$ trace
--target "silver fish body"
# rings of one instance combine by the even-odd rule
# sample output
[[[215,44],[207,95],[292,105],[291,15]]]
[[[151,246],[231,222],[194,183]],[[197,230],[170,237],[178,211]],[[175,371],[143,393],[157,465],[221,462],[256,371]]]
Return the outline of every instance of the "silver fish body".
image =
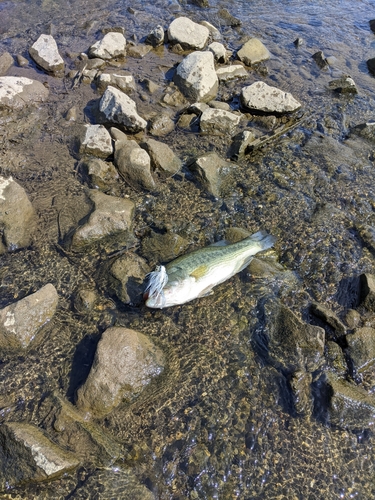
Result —
[[[208,246],[179,257],[165,266],[159,266],[156,271],[149,274],[149,282],[145,292],[146,306],[160,309],[188,302],[196,298],[208,295],[214,287],[230,278],[245,268],[250,262],[255,254],[274,245],[276,238],[262,231],[260,231],[238,242],[224,246]]]

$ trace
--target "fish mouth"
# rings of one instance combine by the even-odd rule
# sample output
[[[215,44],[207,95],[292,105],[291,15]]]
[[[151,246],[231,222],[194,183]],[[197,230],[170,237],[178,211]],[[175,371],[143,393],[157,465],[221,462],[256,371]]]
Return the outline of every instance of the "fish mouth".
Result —
[[[145,305],[150,308],[161,309],[165,307],[166,303],[166,299],[164,294],[162,290],[160,293],[156,293],[150,296],[148,292],[145,292],[144,296],[145,300]]]

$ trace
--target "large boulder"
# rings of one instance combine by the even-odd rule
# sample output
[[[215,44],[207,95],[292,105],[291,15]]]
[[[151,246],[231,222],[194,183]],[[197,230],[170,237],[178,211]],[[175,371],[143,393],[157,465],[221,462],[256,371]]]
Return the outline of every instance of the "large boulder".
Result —
[[[218,78],[215,71],[213,54],[209,51],[204,52],[198,51],[192,53],[185,57],[183,61],[178,66],[174,76],[174,81],[184,96],[192,102],[200,101],[201,102],[207,102],[215,98],[218,90]]]
[[[198,24],[185,17],[180,17],[171,22],[168,31],[168,40],[173,43],[179,43],[184,49],[199,50],[204,48],[208,40],[210,32],[207,27]]]
[[[108,86],[101,99],[99,105],[99,109],[103,116],[104,121],[106,122],[120,125],[127,131],[135,133],[145,129],[147,125],[146,120],[139,116],[136,109],[136,103],[122,91],[112,86]]]
[[[102,40],[98,41],[92,45],[89,49],[88,53],[89,57],[102,59],[107,60],[117,57],[124,57],[126,54],[126,40],[123,34],[116,32],[109,32],[104,36]]]
[[[261,81],[257,81],[251,85],[243,88],[241,92],[241,102],[244,107],[252,110],[270,113],[286,113],[295,111],[301,107],[301,105],[291,94],[269,85]]]
[[[62,75],[64,71],[64,61],[59,53],[58,48],[56,42],[52,36],[46,34],[42,34],[34,44],[30,47],[29,51],[30,55],[38,65],[42,68],[47,72],[56,75]]]
[[[3,76],[5,77],[0,77],[0,109],[20,109],[29,104],[38,104],[46,99],[49,93],[48,89],[44,86],[41,82],[24,77]]]
[[[124,141],[116,141],[115,150],[114,162],[124,180],[135,189],[143,189],[150,190],[155,187],[155,182],[151,174],[151,160],[149,154],[139,146],[137,142],[133,140],[128,140]]]
[[[164,365],[164,356],[161,350],[154,345],[144,334],[128,328],[118,327],[113,327],[106,330],[98,344],[92,367],[86,382],[80,387],[77,393],[77,407],[81,410],[94,414],[98,416],[107,414],[124,400],[131,401],[149,384],[152,379],[163,371]]]

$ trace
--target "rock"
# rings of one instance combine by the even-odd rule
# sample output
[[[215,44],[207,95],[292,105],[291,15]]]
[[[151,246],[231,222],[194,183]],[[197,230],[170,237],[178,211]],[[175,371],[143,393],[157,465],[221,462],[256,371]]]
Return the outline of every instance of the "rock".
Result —
[[[302,38],[298,37],[299,38],[295,39],[293,43],[294,43],[294,44],[297,48],[303,45],[304,44],[304,40]]]
[[[0,240],[0,254],[17,250],[28,246],[32,243],[32,238],[36,225],[36,215],[32,205],[28,198],[24,189],[17,183],[11,177],[7,178],[0,176],[0,225],[2,229],[2,237]]]
[[[300,370],[292,374],[291,380],[290,382],[294,398],[294,403],[296,411],[299,416],[305,416],[309,417],[312,415],[313,407],[313,403],[311,393],[311,389],[312,377],[311,373],[304,371]]]
[[[168,30],[168,40],[172,43],[179,43],[184,49],[199,50],[204,48],[208,40],[210,32],[206,27],[196,23],[185,17],[179,17],[170,23]]]
[[[118,258],[112,265],[109,272],[109,290],[117,296],[119,300],[126,304],[137,305],[141,304],[144,290],[144,279],[146,275],[150,270],[145,260],[134,253],[128,253]]]
[[[375,58],[372,58],[367,60],[367,65],[368,69],[371,74],[375,75]]]
[[[226,111],[231,112],[231,108],[229,104],[225,102],[213,100],[208,103],[208,107],[213,108],[218,110],[222,110]],[[240,116],[238,114],[234,113],[236,116]],[[209,108],[204,108],[207,109]],[[203,113],[204,109],[202,112]]]
[[[287,272],[282,265],[276,262],[268,261],[260,258],[254,257],[251,261],[248,267],[249,272],[253,278],[270,278],[278,276],[279,278],[283,274],[287,273]]]
[[[108,86],[114,87],[120,90],[125,93],[128,93],[136,90],[136,84],[133,76],[120,71],[117,71],[113,73],[101,73],[97,78],[96,83],[99,91],[104,92]]]
[[[375,142],[375,121],[370,120],[370,121],[355,126],[351,128],[351,133],[353,133],[371,142]],[[362,227],[365,228],[371,228],[371,226],[367,226],[363,225]],[[371,229],[374,233],[375,235],[375,229]]]
[[[143,83],[145,87],[150,94],[154,94],[156,91],[160,89],[160,86],[151,80],[147,78],[145,78],[142,83]]]
[[[138,145],[136,141],[132,140],[129,140],[125,142],[116,143],[114,159],[114,162],[120,173],[126,182],[135,189],[143,189],[150,190],[155,188],[155,182],[151,174],[151,159],[147,152]]]
[[[6,422],[1,425],[0,432],[2,463],[2,469],[0,473],[0,483],[2,487],[7,489],[21,483],[32,481],[43,481],[56,478],[78,467],[79,461],[74,454],[61,448],[54,443],[37,427],[31,424],[20,422]]]
[[[95,157],[84,162],[83,166],[89,179],[90,187],[94,189],[98,189],[104,192],[108,191],[119,178],[118,172],[112,163],[104,161]]]
[[[119,147],[119,144],[122,142],[127,142],[128,140],[128,138],[126,134],[120,130],[114,127],[112,127],[111,126],[110,131],[111,136],[115,143],[115,147]]]
[[[374,19],[369,21],[370,28],[373,33],[375,33],[375,21]]]
[[[231,112],[223,110],[217,109],[213,109],[209,108],[202,113],[200,120],[200,129],[203,134],[218,135],[233,135],[240,121],[240,116]]]
[[[218,16],[219,16],[221,20],[221,24],[223,25],[232,27],[232,28],[240,26],[242,23],[239,19],[235,17],[231,14],[229,12],[227,9],[223,8],[218,11]]]
[[[256,137],[252,132],[248,130],[244,130],[233,137],[233,141],[230,147],[229,154],[230,158],[236,159],[240,158],[245,155],[246,155],[248,146],[254,141]]]
[[[30,55],[37,64],[47,72],[51,73],[55,75],[62,75],[64,71],[64,61],[60,55],[58,49],[56,42],[51,35],[42,34],[34,44],[30,47],[29,51]]]
[[[129,199],[110,196],[96,190],[91,190],[89,195],[94,205],[94,209],[90,215],[88,221],[76,230],[72,238],[72,246],[74,250],[78,250],[90,244],[96,243],[104,238],[115,236],[121,234],[125,239],[129,239],[132,230],[134,207],[134,203]]]
[[[311,303],[311,309],[313,314],[322,319],[329,325],[339,334],[346,334],[346,327],[334,312],[329,309],[329,308],[322,304],[316,303]]]
[[[108,60],[118,57],[125,57],[126,53],[126,39],[122,33],[114,32],[109,32],[104,36],[102,40],[98,41],[89,48],[88,54],[91,59],[96,57],[101,59]]]
[[[326,349],[325,356],[327,364],[329,369],[334,372],[337,376],[341,377],[345,377],[348,371],[348,367],[345,359],[344,354],[341,348],[337,343],[329,340],[326,344]]]
[[[320,69],[324,69],[328,66],[328,62],[324,55],[325,54],[321,51],[318,51],[312,55],[312,57]]]
[[[76,294],[74,298],[74,309],[81,314],[85,314],[91,312],[99,301],[99,297],[97,293],[93,290],[82,288]]]
[[[357,94],[358,92],[356,85],[354,81],[350,76],[346,75],[344,75],[338,79],[332,80],[329,84],[329,88],[337,92],[342,93],[352,93]]]
[[[142,255],[151,262],[169,262],[185,252],[189,245],[188,241],[179,235],[172,232],[169,232],[162,234],[151,231],[150,236],[143,238],[142,243]]]
[[[199,23],[200,24],[205,27],[209,30],[212,40],[217,41],[223,38],[219,30],[213,25],[207,21],[204,20]]]
[[[141,45],[130,45],[129,44],[127,54],[128,52],[128,56],[138,59],[141,59],[147,55],[152,49],[152,47],[148,45],[144,45],[140,44]]]
[[[243,106],[252,110],[260,111],[270,113],[286,113],[295,111],[301,107],[301,104],[289,93],[280,90],[275,87],[269,86],[265,83],[261,81],[258,81],[249,86],[242,88],[241,95],[241,102]]]
[[[81,410],[91,412],[98,416],[103,416],[120,404],[122,400],[133,401],[153,378],[161,373],[164,368],[164,356],[161,350],[154,345],[144,334],[131,329],[120,327],[114,327],[106,330],[98,344],[94,360],[87,380],[79,389],[77,393],[77,407]]]
[[[78,115],[78,109],[76,106],[72,106],[67,112],[65,116],[66,121],[73,121],[73,122],[77,121]]]
[[[148,139],[139,145],[147,151],[151,159],[151,165],[154,171],[155,171],[162,177],[169,177],[174,175],[181,169],[182,163],[178,157],[167,144],[157,141],[153,139]]]
[[[29,60],[22,56],[23,55],[18,54],[16,57],[17,62],[18,66],[23,67],[25,67],[29,65]]]
[[[27,348],[31,342],[34,342],[39,334],[42,327],[50,321],[55,313],[58,302],[58,296],[55,287],[51,284],[47,284],[36,292],[0,310],[0,345],[2,349],[14,349]]]
[[[139,116],[136,109],[136,103],[123,92],[111,86],[108,86],[101,99],[99,105],[100,112],[102,113],[106,122],[117,124],[122,126],[127,131],[135,133],[145,129],[147,125],[146,120]]]
[[[47,97],[49,93],[47,88],[43,84],[38,81],[23,77],[17,77],[5,76],[0,78],[0,109],[21,109],[28,104],[39,104],[40,101],[44,101]]]
[[[0,57],[0,76],[4,76],[14,63],[14,60],[12,56],[8,52],[4,52]]]
[[[375,312],[375,275],[366,273],[360,276],[360,293],[362,301],[362,305],[363,305],[370,311]]]
[[[375,362],[375,329],[370,327],[364,327],[362,328],[355,329],[353,333],[346,336],[348,347],[347,351],[352,361],[356,373],[361,374],[367,371],[368,367],[373,367]]]
[[[187,105],[187,101],[181,92],[177,88],[173,88],[171,85],[169,88],[167,88],[165,93],[162,99],[162,106],[164,102],[167,106],[179,107],[179,108],[183,107]],[[172,85],[175,87],[173,83]]]
[[[84,154],[96,156],[100,158],[106,158],[113,153],[112,141],[109,133],[106,128],[102,125],[90,125],[86,124],[84,127],[83,137],[81,139],[81,143],[79,151],[81,155],[85,155]]]
[[[213,42],[208,46],[208,50],[209,50],[213,53],[215,61],[219,63],[226,63],[228,59],[228,55],[226,50],[223,44],[218,42]]]
[[[268,50],[260,40],[256,38],[252,38],[246,42],[237,53],[238,59],[248,66],[250,66],[269,59],[270,57],[270,53]]]
[[[160,25],[159,25],[154,28],[151,31],[147,36],[145,42],[145,43],[155,47],[161,46],[164,42],[165,38],[164,28]]]
[[[207,192],[217,198],[223,195],[223,191],[225,186],[225,179],[231,170],[233,166],[232,164],[227,162],[215,153],[212,153],[198,158],[194,163],[189,166],[189,169],[193,172],[196,179]]]
[[[149,132],[152,135],[158,137],[162,137],[167,135],[175,129],[175,123],[167,113],[161,113],[151,119],[150,123]]]
[[[345,321],[348,326],[349,329],[353,329],[358,327],[360,325],[361,321],[361,317],[357,310],[351,309],[349,309],[345,317]]]
[[[244,67],[240,64],[233,64],[233,65],[221,67],[216,70],[216,73],[218,78],[220,82],[225,81],[227,81],[238,78],[244,78],[248,76],[248,73]]]
[[[212,53],[208,51],[204,52],[197,51],[192,53],[185,57],[183,61],[178,66],[174,78],[175,83],[186,98],[192,102],[198,101],[201,102],[206,102],[215,98],[218,90],[218,80],[214,65],[214,58]]]

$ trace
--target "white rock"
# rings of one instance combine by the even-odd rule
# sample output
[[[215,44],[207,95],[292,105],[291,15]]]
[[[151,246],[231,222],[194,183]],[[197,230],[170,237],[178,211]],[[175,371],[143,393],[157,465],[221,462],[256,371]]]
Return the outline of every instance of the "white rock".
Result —
[[[135,140],[128,140],[126,141],[116,141],[115,148],[114,162],[120,173],[126,182],[137,190],[142,189],[152,190],[155,186],[155,182],[151,174],[151,159],[147,151],[141,148]]]
[[[122,125],[127,131],[135,133],[145,129],[147,125],[146,120],[139,116],[136,109],[136,103],[122,91],[111,86],[108,86],[101,99],[99,105],[99,109],[103,114],[107,122]]]
[[[89,48],[89,57],[97,57],[105,60],[109,60],[116,57],[124,57],[126,54],[126,40],[123,34],[116,32],[109,32],[104,36],[102,40],[98,41]]]
[[[208,50],[210,50],[214,55],[215,61],[220,62],[222,63],[227,62],[228,57],[227,52],[223,44],[222,44],[218,42],[213,42],[208,46]]]
[[[200,24],[208,29],[213,40],[217,41],[221,39],[222,37],[221,33],[220,32],[215,26],[210,23],[206,21],[201,21]]]
[[[257,81],[251,85],[243,88],[241,92],[241,104],[247,108],[259,111],[271,113],[281,113],[292,112],[300,108],[301,104],[289,93],[283,91],[275,87],[267,85],[267,84],[261,81]]]
[[[99,90],[104,92],[107,87],[110,86],[117,88],[125,93],[131,91],[136,90],[136,86],[134,77],[129,74],[122,74],[123,73],[119,72],[114,73],[101,73],[97,79],[97,85]]]
[[[197,101],[202,102],[207,102],[215,98],[218,90],[218,80],[214,65],[214,57],[212,52],[206,51],[204,52],[198,51],[192,53],[185,57],[183,61],[178,66],[174,77],[174,81],[186,98],[193,102]]]
[[[81,142],[80,151],[81,154],[91,154],[98,157],[102,158],[106,158],[113,153],[112,141],[110,134],[107,130],[103,125],[85,125],[84,135]]]
[[[247,77],[248,73],[244,67],[240,64],[235,64],[231,65],[218,68],[216,71],[219,81],[227,81],[232,79],[239,78]]]
[[[237,53],[237,57],[248,66],[258,63],[262,61],[270,58],[270,53],[268,50],[260,40],[256,38],[252,38],[245,43]]]
[[[56,74],[64,72],[64,61],[60,55],[58,49],[56,42],[51,35],[42,34],[34,44],[30,47],[29,51],[30,55],[38,65],[48,72]]]
[[[233,135],[235,132],[236,128],[240,121],[240,116],[231,112],[225,110],[209,108],[202,112],[200,123],[200,128],[202,133],[207,134],[218,135],[222,135],[226,134]]]
[[[13,109],[22,109],[25,105],[34,103],[36,104],[40,101],[44,101],[48,95],[48,90],[41,82],[24,77],[19,77],[5,76],[0,78],[0,109],[6,108]]]
[[[190,49],[203,49],[207,43],[210,32],[207,27],[198,24],[185,17],[180,17],[171,22],[168,31],[168,38],[171,42],[180,44],[183,48]]]

